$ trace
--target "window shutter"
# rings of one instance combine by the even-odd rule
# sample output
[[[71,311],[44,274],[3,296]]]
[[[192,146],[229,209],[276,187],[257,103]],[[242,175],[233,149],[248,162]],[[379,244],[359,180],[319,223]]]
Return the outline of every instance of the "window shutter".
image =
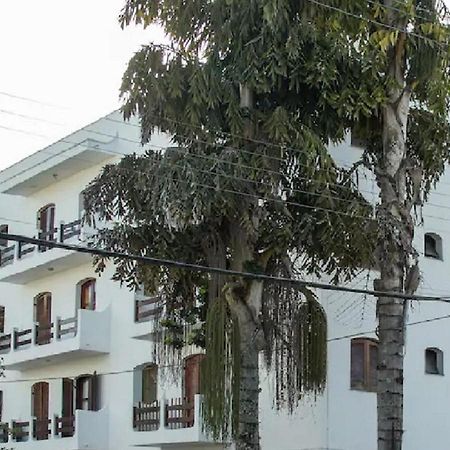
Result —
[[[4,306],[0,306],[0,333],[4,333],[5,317],[5,308]]]
[[[99,409],[99,378],[96,373],[95,371],[94,374],[90,377],[89,382],[89,402],[88,409],[92,411],[98,411]]]
[[[362,387],[364,383],[364,342],[352,342],[351,345],[351,387]]]
[[[62,383],[62,417],[73,417],[73,380],[69,378],[63,378]]]
[[[1,225],[0,226],[0,232],[4,233],[8,233],[8,226],[7,224],[3,224]],[[8,245],[8,240],[4,239],[0,239],[0,247],[7,247]]]
[[[2,421],[3,413],[3,391],[0,391],[0,422]]]

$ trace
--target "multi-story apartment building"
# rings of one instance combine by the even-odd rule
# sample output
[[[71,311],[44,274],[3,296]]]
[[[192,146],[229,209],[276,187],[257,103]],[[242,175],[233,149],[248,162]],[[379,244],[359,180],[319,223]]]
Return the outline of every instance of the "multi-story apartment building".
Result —
[[[20,450],[123,450],[135,448],[222,449],[227,443],[216,443],[203,431],[198,376],[199,355],[195,352],[188,354],[181,365],[168,376],[168,368],[156,366],[152,351],[153,301],[110,280],[114,268],[109,267],[101,277],[96,276],[90,255],[59,249],[50,249],[11,242],[0,242],[0,355],[2,362],[0,385],[0,448]],[[373,298],[336,292],[318,293],[329,320],[329,366],[328,384],[324,394],[315,399],[305,397],[293,415],[273,409],[272,375],[261,368],[261,435],[263,450],[376,450],[376,401],[374,375],[377,344],[375,330],[375,302]],[[23,160],[0,173],[0,224],[3,231],[76,244],[83,243],[92,230],[81,223],[83,190],[105,164],[117,161],[123,154],[142,151],[139,142],[139,129],[136,123],[124,123],[118,113],[113,113]],[[447,431],[450,424],[450,379],[445,370],[446,358],[450,351],[450,304],[414,303],[409,319],[405,374],[405,450],[448,449]],[[450,246],[445,245],[450,236],[450,190],[446,176],[424,212],[425,228],[417,228],[416,248],[423,249],[421,294],[450,295]],[[346,142],[338,149],[341,160],[352,161],[360,150]],[[363,272],[348,285],[365,288],[373,275]],[[167,136],[156,134],[151,143],[152,148],[163,148],[171,144]],[[369,199],[376,197],[372,183],[368,178],[364,187]]]

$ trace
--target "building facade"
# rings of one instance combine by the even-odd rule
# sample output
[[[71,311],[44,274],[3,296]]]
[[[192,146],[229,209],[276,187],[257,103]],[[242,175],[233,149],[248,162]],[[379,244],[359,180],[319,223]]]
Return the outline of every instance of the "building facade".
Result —
[[[94,272],[91,256],[77,252],[2,241],[0,245],[0,351],[2,375],[0,379],[0,448],[39,450],[125,450],[134,448],[213,449],[225,448],[228,444],[214,442],[203,430],[201,416],[201,395],[199,385],[199,365],[203,355],[197,351],[187,352],[179,367],[157,367],[153,352],[152,331],[157,307],[153,299],[111,280],[113,269],[110,265],[100,277]],[[374,298],[338,292],[318,293],[329,321],[328,384],[324,394],[316,398],[305,397],[292,416],[273,407],[273,375],[261,367],[261,441],[263,450],[376,450],[376,425],[375,362],[377,349]],[[142,152],[137,122],[124,123],[118,113],[113,113],[0,172],[0,229],[10,233],[67,243],[83,245],[94,230],[81,222],[83,190],[105,164],[117,162],[125,153]],[[450,378],[446,372],[446,359],[450,351],[450,305],[444,302],[413,304],[409,314],[405,366],[405,450],[448,449],[446,431],[450,425]],[[450,180],[445,176],[423,213],[425,226],[416,228],[416,247],[421,250],[422,276],[421,294],[446,295],[450,292],[450,248],[446,244],[450,238]],[[360,151],[348,141],[332,151],[343,164],[351,163]],[[376,200],[376,189],[371,179],[361,174],[361,188],[369,200]],[[370,288],[374,273],[361,272],[348,286]],[[171,145],[167,136],[155,135],[148,148],[161,149]]]

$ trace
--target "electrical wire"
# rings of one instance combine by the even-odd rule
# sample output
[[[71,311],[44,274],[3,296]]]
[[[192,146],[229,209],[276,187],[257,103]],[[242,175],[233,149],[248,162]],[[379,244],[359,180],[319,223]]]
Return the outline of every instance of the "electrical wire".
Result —
[[[450,296],[426,296],[387,291],[371,290],[355,288],[351,288],[335,285],[310,281],[306,281],[257,273],[239,271],[184,262],[182,261],[157,258],[148,256],[130,254],[95,248],[91,246],[85,247],[69,244],[28,237],[26,236],[0,232],[0,239],[8,240],[35,245],[46,248],[56,248],[99,256],[105,258],[122,259],[156,266],[173,267],[195,271],[203,273],[227,275],[228,276],[236,276],[260,281],[264,281],[289,285],[294,286],[311,288],[330,291],[338,291],[371,295],[373,296],[418,301],[428,301],[450,303]]]

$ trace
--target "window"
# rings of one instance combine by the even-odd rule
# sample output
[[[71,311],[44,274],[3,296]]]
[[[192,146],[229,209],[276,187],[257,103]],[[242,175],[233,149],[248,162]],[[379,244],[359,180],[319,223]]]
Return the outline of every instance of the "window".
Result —
[[[77,378],[75,387],[76,391],[76,409],[80,410],[84,410],[97,411],[99,408],[99,381],[98,377],[95,373],[91,375],[83,375]]]
[[[91,278],[84,280],[79,283],[80,307],[82,309],[91,310],[95,310],[96,306],[96,280]]]
[[[3,224],[1,225],[0,226],[0,232],[3,233],[8,233],[8,226],[7,224]],[[0,247],[2,247],[4,248],[8,246],[8,241],[5,239],[0,239]]]
[[[376,391],[377,381],[377,370],[378,344],[376,340],[365,338],[357,338],[351,340],[351,388],[353,389],[369,391]]]
[[[37,225],[39,232],[39,238],[43,240],[50,241],[54,241],[56,232],[55,225],[55,204],[48,204],[40,209],[38,212],[37,221]],[[40,246],[39,249],[41,252],[48,250],[48,247]]]
[[[440,349],[436,348],[427,348],[425,351],[425,373],[429,374],[442,375],[444,374],[443,369],[443,353]]]
[[[424,237],[424,254],[426,257],[443,260],[442,245],[442,240],[440,236],[434,233],[426,233]]]
[[[5,325],[5,307],[0,305],[0,333],[2,334],[4,333]]]
[[[141,398],[143,403],[150,404],[154,403],[157,399],[157,387],[158,367],[154,364],[145,366],[142,370],[142,391]]]

